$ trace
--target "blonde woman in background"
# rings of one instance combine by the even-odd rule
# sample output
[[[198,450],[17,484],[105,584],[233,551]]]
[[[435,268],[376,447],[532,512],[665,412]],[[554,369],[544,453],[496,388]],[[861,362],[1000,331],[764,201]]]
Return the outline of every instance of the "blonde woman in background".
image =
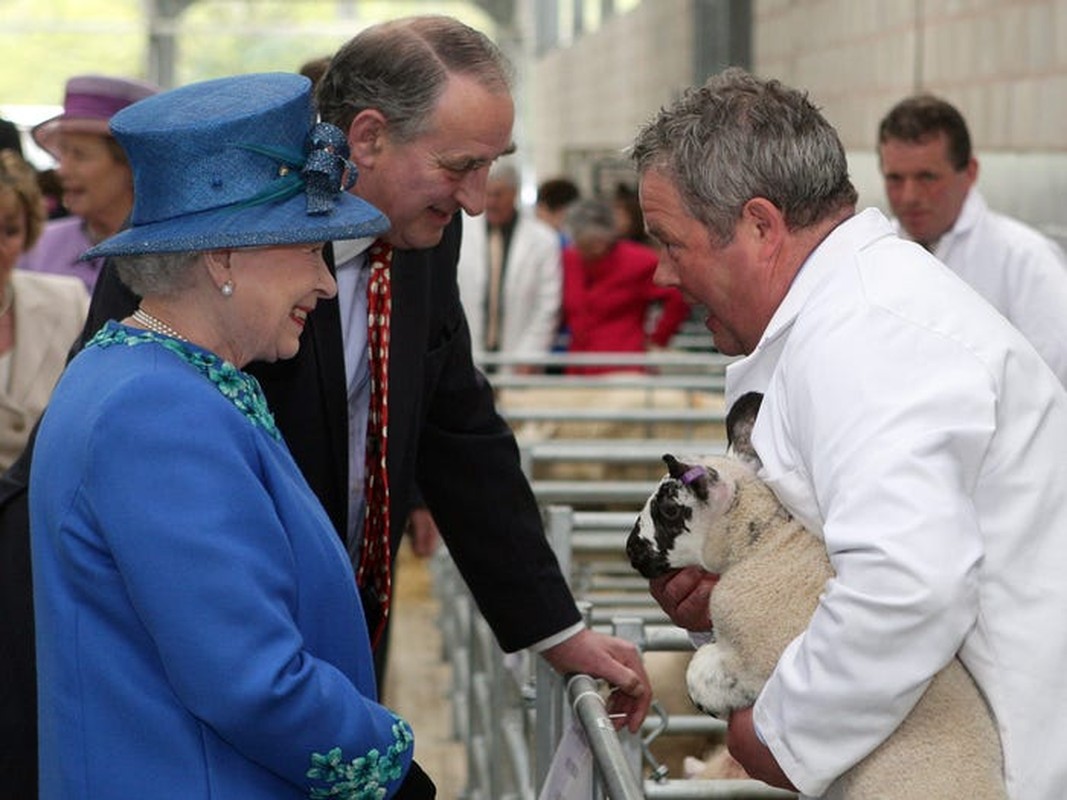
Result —
[[[41,232],[44,221],[44,206],[33,169],[14,150],[0,150],[0,469],[7,469],[25,447],[29,434],[43,410],[64,366],[69,348],[84,325],[89,300],[81,282],[73,277],[29,272],[14,268],[19,257],[35,243]]]

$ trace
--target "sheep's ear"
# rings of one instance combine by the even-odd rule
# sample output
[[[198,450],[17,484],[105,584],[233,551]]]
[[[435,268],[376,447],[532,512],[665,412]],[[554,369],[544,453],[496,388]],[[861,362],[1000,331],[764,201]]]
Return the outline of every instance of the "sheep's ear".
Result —
[[[709,478],[717,479],[717,475],[713,469],[702,465],[695,465],[682,462],[670,454],[664,454],[663,459],[667,466],[669,475],[673,479],[679,481],[686,486],[700,499],[706,501],[708,497],[708,484]]]
[[[664,454],[662,458],[667,466],[669,476],[676,480],[681,480],[683,476],[689,468],[689,465],[679,461],[676,457],[671,454]]]
[[[763,397],[762,393],[750,392],[743,395],[732,405],[727,414],[726,421],[728,444],[728,451],[757,470],[760,465],[759,458],[755,451],[751,441],[751,434]]]

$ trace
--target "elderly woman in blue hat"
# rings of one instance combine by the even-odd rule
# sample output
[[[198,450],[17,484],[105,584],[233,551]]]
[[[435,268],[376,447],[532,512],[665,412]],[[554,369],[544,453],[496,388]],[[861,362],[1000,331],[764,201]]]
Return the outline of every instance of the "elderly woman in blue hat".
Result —
[[[111,129],[130,157],[136,187],[131,226],[87,253],[115,258],[120,276],[143,301],[131,318],[108,322],[70,364],[57,387],[38,432],[29,487],[38,645],[41,799],[177,798],[430,798],[434,787],[412,761],[413,739],[409,724],[378,703],[368,636],[349,560],[329,520],[290,456],[256,380],[241,370],[250,361],[293,357],[309,311],[337,291],[321,242],[374,237],[389,227],[381,212],[342,189],[354,176],[341,131],[313,121],[309,80],[296,74],[245,75],[195,84],[147,98],[114,115]]]

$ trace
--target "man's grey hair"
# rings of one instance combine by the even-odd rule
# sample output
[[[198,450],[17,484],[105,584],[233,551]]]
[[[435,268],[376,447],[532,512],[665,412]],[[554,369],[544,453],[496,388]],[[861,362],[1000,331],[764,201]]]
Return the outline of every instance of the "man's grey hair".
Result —
[[[179,252],[175,253],[153,253],[112,257],[119,278],[132,292],[141,297],[148,296],[170,296],[190,287],[193,282],[193,268],[203,254],[199,252]]]
[[[663,109],[640,130],[629,152],[640,175],[651,169],[662,173],[677,189],[690,215],[703,222],[716,241],[723,245],[730,241],[745,204],[754,197],[766,198],[781,211],[790,230],[801,230],[856,204],[857,194],[849,178],[845,151],[836,132],[804,94],[775,80],[761,80],[738,68],[730,68],[709,79],[702,87],[689,88],[674,105]]]
[[[575,240],[587,235],[596,235],[605,236],[613,240],[618,236],[615,226],[612,207],[604,200],[594,198],[577,200],[568,210],[566,217],[566,226]]]
[[[489,181],[501,183],[515,190],[521,189],[521,178],[519,170],[512,159],[506,158],[497,161],[491,166],[488,176]]]
[[[355,116],[369,107],[380,111],[389,123],[391,135],[401,142],[411,141],[423,133],[449,78],[453,75],[470,76],[491,92],[510,93],[513,80],[513,68],[500,49],[482,33],[450,17],[438,15],[422,15],[391,21],[367,28],[348,42],[333,56],[329,68],[318,85],[315,97],[321,118],[347,132]]]

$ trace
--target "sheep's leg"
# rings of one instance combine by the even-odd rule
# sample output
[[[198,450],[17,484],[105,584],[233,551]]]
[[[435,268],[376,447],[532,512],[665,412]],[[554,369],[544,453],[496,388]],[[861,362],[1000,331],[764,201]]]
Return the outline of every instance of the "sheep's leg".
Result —
[[[736,651],[726,643],[719,641],[704,645],[697,650],[690,662],[687,671],[687,683],[689,695],[693,702],[701,711],[721,719],[726,719],[731,710],[752,706],[762,685],[762,681],[748,674]]]

